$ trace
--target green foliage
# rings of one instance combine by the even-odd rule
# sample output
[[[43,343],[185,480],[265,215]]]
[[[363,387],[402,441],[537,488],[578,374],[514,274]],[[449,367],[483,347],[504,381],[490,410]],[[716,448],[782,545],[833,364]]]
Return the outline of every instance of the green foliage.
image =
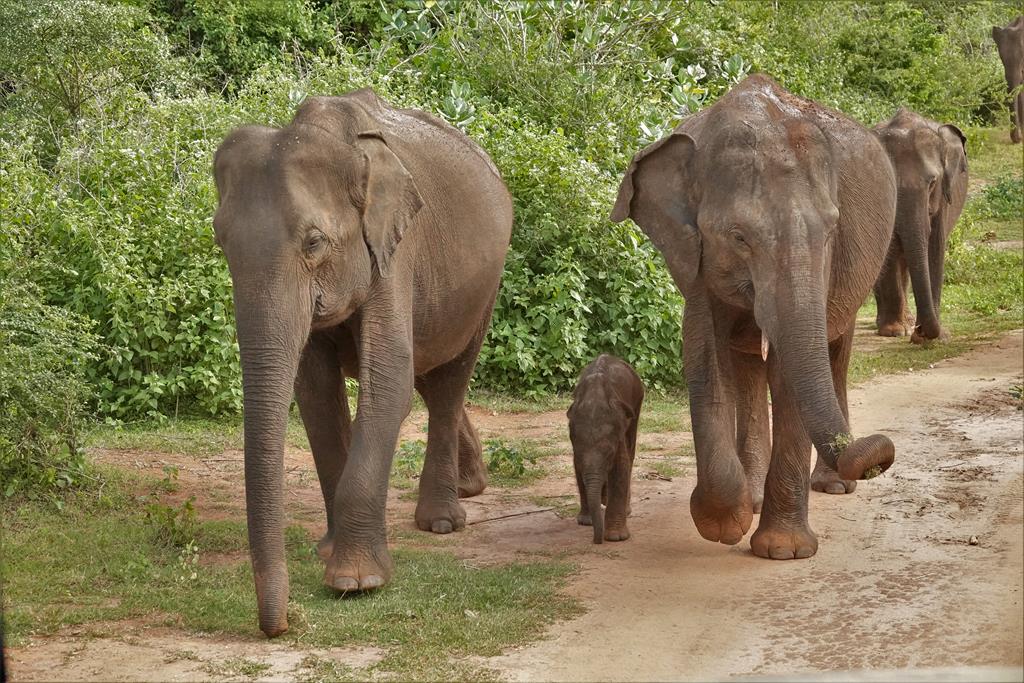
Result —
[[[45,303],[37,286],[27,283],[15,274],[0,272],[0,488],[0,499],[19,494],[50,497],[58,502],[56,493],[79,483],[88,475],[83,457],[81,436],[85,405],[92,393],[85,379],[87,364],[95,358],[96,341],[90,321],[60,308]]]
[[[663,135],[685,115],[710,104],[749,71],[766,70],[791,89],[873,123],[904,103],[933,118],[961,123],[1003,121],[1002,73],[988,31],[1014,14],[1012,3],[891,2],[669,3],[642,0],[496,3],[409,0],[400,4],[337,0],[262,2],[195,0],[76,0],[69,2],[19,0],[0,6],[0,154],[5,160],[0,187],[0,216],[14,249],[2,259],[29,257],[42,302],[92,321],[104,350],[85,362],[98,413],[121,420],[182,414],[238,413],[241,395],[228,271],[209,230],[216,199],[209,171],[213,151],[228,129],[243,123],[285,124],[306,96],[372,86],[387,100],[437,113],[475,138],[499,165],[515,200],[516,222],[505,275],[475,379],[476,386],[535,397],[571,388],[580,368],[602,351],[629,360],[652,388],[670,389],[681,384],[679,326],[681,300],[657,252],[632,224],[612,225],[606,220],[622,170],[635,149]],[[1000,182],[989,207],[1003,215],[1017,209],[1012,188]]]
[[[984,188],[979,204],[979,209],[976,214],[978,218],[993,218],[1020,219],[1024,214],[1024,179],[1018,174],[1006,174]]]
[[[178,505],[170,505],[161,501],[161,494],[176,491],[179,472],[176,466],[163,466],[164,477],[154,483],[145,499],[145,514],[147,523],[153,534],[155,542],[163,547],[184,549],[191,555],[195,555],[196,551],[194,547],[197,524],[196,512],[194,507],[195,495],[191,496]]]
[[[499,485],[507,485],[515,483],[520,483],[533,478],[539,473],[537,462],[539,455],[534,449],[527,444],[521,443],[517,444],[498,439],[489,439],[484,443],[483,456],[489,474],[493,482]]]

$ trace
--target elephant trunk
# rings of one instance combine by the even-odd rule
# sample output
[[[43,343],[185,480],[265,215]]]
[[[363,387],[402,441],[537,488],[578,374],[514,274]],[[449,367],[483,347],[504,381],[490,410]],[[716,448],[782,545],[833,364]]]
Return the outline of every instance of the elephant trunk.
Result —
[[[287,631],[287,609],[289,586],[284,544],[283,453],[288,414],[301,352],[307,338],[312,314],[309,306],[302,305],[299,297],[268,296],[266,284],[240,284],[235,280],[235,305],[243,378],[244,432],[244,461],[248,535],[257,596],[260,628],[268,637],[274,637]],[[279,286],[269,288],[279,293],[289,287]]]
[[[602,545],[604,536],[604,511],[602,507],[602,490],[604,486],[604,479],[599,472],[588,472],[583,477],[588,509],[591,517],[593,529],[593,543]]]
[[[827,333],[825,285],[826,276],[821,268],[812,267],[810,263],[782,269],[789,274],[769,301],[755,301],[755,316],[759,325],[767,336],[780,363],[783,377],[791,394],[796,397],[797,408],[802,423],[821,458],[844,479],[853,480],[875,476],[893,463],[894,447],[887,437],[878,434],[853,441],[848,421],[836,396],[830,364]]]
[[[931,229],[931,221],[927,208],[927,196],[915,201],[901,202],[896,221],[896,225],[908,264],[917,311],[916,332],[925,339],[937,339],[941,332],[939,318],[932,295],[932,281],[929,257],[929,244]]]

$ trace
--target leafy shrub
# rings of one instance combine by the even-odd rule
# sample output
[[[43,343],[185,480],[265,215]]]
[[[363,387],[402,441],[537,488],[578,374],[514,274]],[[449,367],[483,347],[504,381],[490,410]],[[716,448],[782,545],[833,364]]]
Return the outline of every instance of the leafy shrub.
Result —
[[[494,484],[507,486],[516,483],[522,483],[524,479],[529,479],[538,474],[537,463],[538,453],[530,448],[510,443],[500,439],[489,439],[484,443],[483,456],[489,474]]]
[[[979,203],[979,218],[989,218],[1020,219],[1024,214],[1024,180],[1018,175],[1011,174],[1003,176],[984,188]]]
[[[81,437],[86,404],[92,395],[85,378],[87,364],[95,358],[96,341],[90,321],[63,309],[45,304],[38,287],[11,273],[0,273],[0,484],[0,496],[7,497],[17,494],[46,497],[80,482],[86,474]]]

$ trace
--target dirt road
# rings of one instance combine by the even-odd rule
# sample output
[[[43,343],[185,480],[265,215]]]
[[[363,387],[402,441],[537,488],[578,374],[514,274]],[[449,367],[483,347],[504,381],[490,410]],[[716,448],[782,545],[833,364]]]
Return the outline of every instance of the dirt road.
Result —
[[[509,680],[700,680],[846,670],[1000,665],[1020,680],[1024,619],[1024,487],[1024,418],[1009,388],[1021,382],[1024,348],[1019,330],[994,344],[923,371],[882,378],[850,392],[854,433],[885,432],[897,445],[897,462],[889,473],[842,497],[812,494],[811,524],[821,539],[819,553],[809,560],[774,562],[753,557],[747,539],[732,548],[701,540],[688,517],[688,498],[694,484],[692,458],[674,480],[635,479],[630,541],[591,546],[589,531],[545,508],[544,502],[575,495],[563,410],[522,416],[473,410],[481,435],[526,438],[561,446],[563,454],[546,459],[549,476],[529,488],[512,491],[491,490],[466,502],[469,525],[464,532],[433,540],[460,555],[506,562],[533,553],[571,552],[582,568],[568,588],[588,607],[585,616],[552,627],[546,640],[482,663]],[[95,637],[88,627],[37,640],[13,653],[13,669],[18,680],[201,680],[220,677],[210,663],[244,656],[271,667],[261,677],[280,680],[302,676],[302,652],[282,644],[147,628],[143,622],[105,630],[120,637]],[[111,451],[96,454],[106,461],[159,473],[166,461],[181,467],[182,496],[197,492],[200,517],[244,517],[241,452],[232,451],[212,460]],[[291,449],[286,455],[290,518],[321,532],[322,506],[309,454]],[[652,462],[691,440],[687,432],[641,434],[637,476]],[[357,668],[372,664],[381,654],[365,649],[337,648],[316,653]],[[389,519],[411,531],[412,501],[391,495]],[[422,438],[423,415],[414,415],[405,429],[406,437]],[[195,660],[180,659],[181,651],[203,653]],[[987,679],[1001,672],[987,668]]]
[[[731,548],[701,540],[689,519],[686,503],[694,482],[642,482],[631,525],[635,537],[613,552],[597,551],[582,561],[586,569],[572,588],[590,608],[586,616],[551,629],[551,639],[491,661],[512,680],[644,680],[717,679],[746,674],[789,674],[809,671],[998,665],[1021,667],[1024,639],[1022,592],[1022,416],[1007,390],[1022,376],[1021,333],[1012,334],[997,345],[937,364],[933,369],[886,378],[860,386],[850,394],[852,424],[857,434],[879,431],[894,439],[899,459],[888,475],[862,484],[850,496],[813,495],[810,521],[820,538],[819,554],[807,561],[770,562],[753,557],[746,540]]]

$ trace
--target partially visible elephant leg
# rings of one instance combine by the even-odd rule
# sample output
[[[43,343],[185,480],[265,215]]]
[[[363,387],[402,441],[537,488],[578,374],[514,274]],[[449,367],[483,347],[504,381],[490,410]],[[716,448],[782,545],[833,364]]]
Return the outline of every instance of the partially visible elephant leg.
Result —
[[[894,337],[907,335],[910,330],[906,302],[906,291],[908,276],[907,264],[898,239],[894,237],[886,260],[876,282],[874,290],[877,307],[876,321],[877,335]]]
[[[771,440],[768,411],[767,367],[764,361],[755,355],[733,350],[733,365],[735,376],[737,413],[736,419],[738,455],[745,471],[751,495],[754,515],[761,512],[765,481],[771,455]]]
[[[839,405],[848,424],[849,416],[847,394],[847,382],[848,368],[851,354],[855,323],[851,323],[846,332],[829,344],[829,352],[833,383]],[[811,476],[811,488],[815,491],[833,494],[842,494],[855,492],[857,482],[853,480],[842,480],[836,471],[829,467],[822,459],[818,458]]]
[[[695,287],[688,295],[683,318],[683,353],[684,369],[690,396],[690,409],[697,464],[697,482],[690,499],[691,516],[701,536],[705,539],[731,545],[738,543],[749,529],[753,519],[751,493],[743,467],[736,453],[736,414],[729,346],[729,336],[732,326],[732,320],[716,320],[706,293]]]
[[[470,497],[478,495],[484,491],[488,481],[487,470],[482,458],[482,444],[480,438],[471,422],[467,411],[463,408],[459,422],[458,443],[458,497]]]
[[[629,510],[630,489],[632,470],[628,452],[619,454],[615,459],[607,486],[607,508],[605,512],[604,528],[604,539],[610,541],[624,541],[630,537],[627,521]]]
[[[318,555],[326,562],[333,553],[334,527],[334,498],[338,482],[346,462],[350,439],[350,416],[344,376],[335,344],[325,334],[312,334],[304,350],[295,383],[295,395],[312,451],[326,509],[327,531],[317,545]]]
[[[761,557],[773,559],[797,559],[810,557],[816,553],[818,541],[808,524],[808,487],[811,441],[803,426],[794,395],[784,379],[778,358],[769,355],[769,379],[772,396],[772,457],[766,480],[764,500],[759,525],[750,540],[752,552]]]
[[[428,411],[428,435],[425,461],[419,487],[419,495],[415,515],[416,525],[422,530],[445,534],[465,527],[465,512],[459,502],[460,426],[464,413],[464,400],[483,338],[482,333],[475,336],[465,350],[452,360],[416,379],[416,387],[423,398]]]

